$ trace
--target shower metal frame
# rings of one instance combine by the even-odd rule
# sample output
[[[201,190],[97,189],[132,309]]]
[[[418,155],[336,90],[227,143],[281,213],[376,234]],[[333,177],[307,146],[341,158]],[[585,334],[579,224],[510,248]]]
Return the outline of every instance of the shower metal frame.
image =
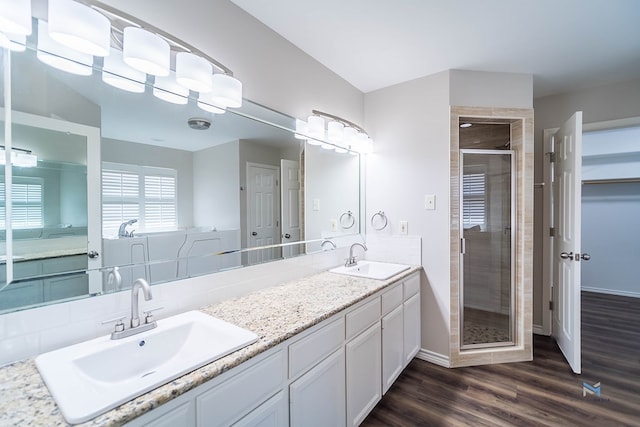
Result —
[[[516,321],[516,239],[518,231],[516,218],[516,199],[517,195],[516,182],[516,156],[514,150],[468,149],[459,149],[459,206],[460,218],[459,225],[460,245],[459,273],[459,343],[461,351],[475,349],[515,346],[517,341],[515,336],[517,332]],[[463,194],[464,154],[501,155],[509,154],[510,163],[510,221],[511,225],[510,242],[510,308],[509,319],[510,341],[473,344],[464,344],[464,263],[466,248],[464,234],[464,223],[462,218],[464,198]]]

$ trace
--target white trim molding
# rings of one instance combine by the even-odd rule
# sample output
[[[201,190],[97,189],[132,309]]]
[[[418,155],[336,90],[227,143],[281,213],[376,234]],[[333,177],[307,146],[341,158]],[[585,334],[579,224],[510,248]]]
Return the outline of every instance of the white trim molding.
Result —
[[[598,293],[614,295],[621,296],[640,298],[640,292],[636,292],[620,290],[610,289],[604,288],[590,287],[582,286],[581,291],[591,292]]]
[[[442,354],[427,350],[421,348],[415,357],[421,360],[423,360],[443,367],[450,368],[449,357]]]

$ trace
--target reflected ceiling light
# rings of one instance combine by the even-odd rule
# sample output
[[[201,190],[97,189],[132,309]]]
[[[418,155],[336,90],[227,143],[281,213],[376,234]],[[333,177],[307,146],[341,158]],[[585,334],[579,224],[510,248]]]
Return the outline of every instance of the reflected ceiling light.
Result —
[[[14,34],[28,35],[32,32],[31,9],[31,0],[0,0],[0,32]]]
[[[223,114],[227,111],[222,107],[222,108],[215,105],[211,92],[207,93],[200,93],[198,97],[197,106],[203,110],[211,113],[218,114]]]
[[[87,76],[92,74],[93,56],[83,53],[77,51],[59,43],[49,37],[47,21],[38,20],[38,29],[37,58],[42,62],[52,67],[74,74]]]
[[[335,120],[333,120],[328,122],[327,128],[328,130],[327,135],[328,133],[328,140],[333,143],[342,143],[344,136],[344,128],[345,128],[344,124]]]
[[[72,0],[48,0],[48,20],[49,36],[59,43],[83,53],[103,57],[109,54],[111,30],[111,25],[108,18],[96,10],[88,6]]]
[[[125,63],[137,70],[146,73],[156,76],[168,76],[170,71],[170,47],[168,43],[158,35],[144,29],[135,27],[126,27],[123,32],[123,58]]]
[[[296,132],[294,135],[295,138],[304,140],[307,139],[308,127],[307,122],[304,121],[299,119],[296,119]]]
[[[24,167],[37,167],[37,155],[33,154],[32,155],[32,151],[19,148],[12,148],[11,153],[11,163],[13,166]],[[0,147],[0,165],[6,165],[6,152],[5,147]]]
[[[165,77],[161,76],[156,76],[153,91],[153,95],[160,99],[171,103],[183,105],[183,104],[187,104],[189,92],[188,89],[178,84],[175,78],[175,73],[171,72],[171,75]]]
[[[111,49],[109,56],[105,57],[104,60],[102,75],[102,80],[106,83],[114,87],[131,92],[138,93],[143,93],[145,89],[146,74],[130,67],[124,63],[122,52],[116,49]]]
[[[467,128],[472,126],[472,123],[463,123],[458,127],[463,128]]]
[[[202,93],[206,93],[212,91],[212,66],[208,61],[201,57],[187,52],[179,52],[176,56],[176,79],[178,83],[190,90]]]
[[[242,104],[242,83],[238,80],[231,76],[226,74],[214,74],[212,80],[212,97],[217,105],[221,105],[226,107],[239,108]]]
[[[26,35],[20,34],[8,34],[0,33],[0,47],[9,49],[14,52],[22,52],[26,50]]]

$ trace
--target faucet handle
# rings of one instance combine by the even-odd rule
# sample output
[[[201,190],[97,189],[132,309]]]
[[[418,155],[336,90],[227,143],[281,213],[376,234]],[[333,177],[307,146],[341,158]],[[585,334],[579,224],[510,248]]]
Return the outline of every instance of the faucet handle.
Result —
[[[164,309],[164,307],[158,307],[156,308],[155,308],[143,311],[143,312],[145,316],[145,323],[152,323],[154,320],[153,314],[152,313],[159,310]]]
[[[125,328],[123,321],[126,317],[127,316],[122,316],[120,317],[119,317],[103,321],[103,322],[100,323],[103,325],[110,323],[116,322],[114,331],[117,332],[122,332]]]

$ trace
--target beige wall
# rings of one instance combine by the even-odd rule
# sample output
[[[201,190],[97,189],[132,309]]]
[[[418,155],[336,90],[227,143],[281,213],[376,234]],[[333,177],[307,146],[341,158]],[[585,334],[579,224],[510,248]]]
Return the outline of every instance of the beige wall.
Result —
[[[591,88],[566,94],[561,94],[534,99],[535,119],[535,161],[534,182],[538,183],[543,181],[543,129],[558,127],[576,111],[583,111],[583,124],[634,117],[640,117],[640,79],[630,81]],[[534,194],[535,198],[534,229],[534,327],[542,325],[543,309],[545,304],[542,300],[542,289],[543,285],[542,270],[542,244],[544,237],[544,231],[541,225],[543,213],[542,200],[542,190],[536,189]]]
[[[172,0],[102,0],[107,4],[136,16],[191,44],[230,68],[243,83],[245,98],[300,118],[308,116],[313,108],[331,113],[360,124],[363,118],[363,94],[348,83],[279,35],[227,0],[191,0],[179,2]]]

